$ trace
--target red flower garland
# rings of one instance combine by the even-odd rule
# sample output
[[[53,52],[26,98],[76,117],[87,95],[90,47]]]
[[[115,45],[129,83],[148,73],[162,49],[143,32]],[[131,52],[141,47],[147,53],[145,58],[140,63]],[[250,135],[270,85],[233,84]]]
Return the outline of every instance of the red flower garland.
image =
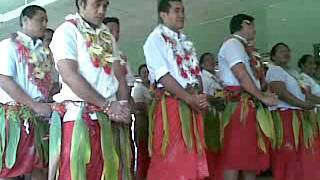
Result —
[[[95,56],[93,56],[92,58],[91,56],[91,61],[94,67],[97,68],[102,67],[105,73],[109,75],[112,73],[112,67],[108,65],[110,64],[108,63],[106,63],[103,67],[100,62],[101,62],[101,59],[99,57]],[[93,46],[93,42],[91,38],[88,40],[86,40],[86,45],[87,49],[89,49]],[[75,19],[71,19],[66,21],[69,22],[73,24],[79,29],[78,23]],[[82,31],[80,30],[79,30],[80,32]]]
[[[52,80],[50,72],[48,72],[46,73],[44,78],[43,79],[39,79],[35,77],[33,73],[36,66],[32,63],[30,63],[31,56],[30,55],[30,49],[25,46],[22,41],[17,39],[17,35],[16,35],[13,40],[17,45],[17,47],[19,58],[19,62],[21,63],[24,59],[27,64],[28,68],[28,79],[34,84],[44,97],[48,97],[52,86]],[[46,57],[49,58],[49,56]]]
[[[196,68],[191,68],[187,70],[184,70],[183,67],[183,61],[190,61],[192,54],[188,53],[186,53],[183,58],[181,55],[177,54],[175,54],[176,62],[178,66],[180,73],[180,74],[183,78],[188,79],[189,77],[188,72],[195,76],[199,76],[200,74],[200,67],[198,66],[194,67]],[[166,43],[170,43],[172,46],[176,46],[176,42],[171,39],[167,36],[163,34],[162,35]]]

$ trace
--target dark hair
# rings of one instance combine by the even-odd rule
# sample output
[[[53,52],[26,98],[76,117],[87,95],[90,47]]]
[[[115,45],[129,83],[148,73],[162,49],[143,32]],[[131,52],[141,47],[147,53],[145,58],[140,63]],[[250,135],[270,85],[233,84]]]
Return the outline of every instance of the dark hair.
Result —
[[[275,44],[272,48],[270,53],[270,57],[271,61],[274,61],[273,57],[273,55],[274,57],[277,52],[279,46],[285,46],[285,47],[289,49],[287,50],[290,50],[289,46],[286,44],[282,42]]]
[[[80,8],[79,5],[80,2],[83,2],[86,7],[87,3],[87,0],[75,0],[76,5],[78,12]]]
[[[171,8],[171,6],[170,2],[182,2],[182,0],[159,0],[158,7],[159,22],[160,20],[161,24],[163,20],[161,19],[160,14],[161,12],[165,12],[168,13],[170,8]]]
[[[213,54],[209,52],[205,52],[207,53],[203,53],[200,57],[200,58],[199,62],[200,66],[204,64],[205,57],[209,55],[212,56],[213,56]]]
[[[143,67],[144,69],[144,67],[148,69],[146,64],[141,64],[138,69],[138,70],[139,76]]]
[[[307,54],[303,55],[299,60],[298,63],[298,67],[301,69],[306,62],[308,58],[312,58],[313,56],[309,54]]]
[[[251,16],[244,14],[240,14],[233,16],[230,22],[229,28],[232,35],[233,34],[236,32],[241,30],[242,29],[242,25],[243,21],[247,20],[248,21],[251,23],[255,20],[255,18]]]
[[[27,16],[29,18],[31,18],[36,15],[37,11],[42,11],[46,13],[46,11],[43,7],[36,5],[32,5],[25,7],[21,12],[19,21],[21,28],[23,24],[22,25],[23,18]]]
[[[105,17],[103,21],[103,22],[106,26],[107,23],[116,23],[119,27],[120,25],[120,23],[119,18],[115,17]]]
[[[49,32],[53,34],[54,32],[54,30],[50,28],[48,28],[47,27],[46,32]]]

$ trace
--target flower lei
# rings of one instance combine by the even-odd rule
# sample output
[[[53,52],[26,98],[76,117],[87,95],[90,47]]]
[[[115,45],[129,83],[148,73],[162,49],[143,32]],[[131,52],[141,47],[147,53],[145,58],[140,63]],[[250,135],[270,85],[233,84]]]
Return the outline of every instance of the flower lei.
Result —
[[[169,34],[173,32],[166,32],[169,30],[165,30],[164,27],[160,26],[161,31],[161,35],[169,47],[170,46],[173,51],[173,54],[175,58],[181,76],[185,79],[193,80],[195,81],[191,83],[198,83],[197,79],[200,74],[200,68],[198,64],[198,61],[196,56],[195,49],[192,42],[183,40],[179,42],[176,41],[174,37],[170,37],[172,36]]]
[[[51,89],[52,84],[51,71],[52,63],[52,59],[50,59],[50,50],[46,50],[43,46],[39,47],[35,50],[30,50],[26,42],[23,41],[18,35],[19,34],[13,34],[11,38],[12,40],[17,46],[19,61],[20,63],[24,62],[27,63],[28,69],[28,79],[34,84],[44,97],[48,97]]]
[[[103,68],[105,73],[109,75],[111,74],[112,70],[112,61],[110,60],[113,55],[112,36],[107,30],[104,30],[97,34],[92,28],[87,25],[81,24],[80,19],[78,18],[74,18],[76,19],[71,19],[66,21],[74,24],[81,33],[86,42],[86,46],[88,50],[91,60],[92,63],[95,68]]]

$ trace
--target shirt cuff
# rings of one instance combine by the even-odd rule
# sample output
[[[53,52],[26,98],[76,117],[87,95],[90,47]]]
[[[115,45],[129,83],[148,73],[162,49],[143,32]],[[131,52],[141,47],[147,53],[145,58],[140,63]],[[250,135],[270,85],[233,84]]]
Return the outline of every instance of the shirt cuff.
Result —
[[[238,61],[233,61],[229,64],[229,68],[231,68],[237,64],[240,63],[245,63],[241,60],[236,60]]]

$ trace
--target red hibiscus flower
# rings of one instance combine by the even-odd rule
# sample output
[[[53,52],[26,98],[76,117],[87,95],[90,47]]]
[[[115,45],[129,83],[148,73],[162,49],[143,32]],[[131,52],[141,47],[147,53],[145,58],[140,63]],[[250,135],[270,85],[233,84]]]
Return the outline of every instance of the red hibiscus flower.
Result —
[[[200,71],[200,67],[197,66],[195,69],[195,75],[199,75]]]
[[[189,61],[191,57],[190,54],[187,54],[185,57],[186,61]]]
[[[92,42],[93,41],[89,40],[87,41],[86,42],[86,47],[88,48],[92,46]]]
[[[111,67],[107,66],[104,67],[104,72],[109,75],[110,75],[112,70]]]
[[[100,66],[100,61],[98,57],[95,57],[92,62],[94,66],[95,68],[96,66],[96,68]]]
[[[177,55],[176,60],[178,65],[181,65],[183,60],[183,58],[179,55]]]
[[[188,78],[188,74],[183,70],[181,70],[181,76],[184,78]]]
[[[196,73],[195,69],[191,69],[190,71],[192,75],[195,75]]]

